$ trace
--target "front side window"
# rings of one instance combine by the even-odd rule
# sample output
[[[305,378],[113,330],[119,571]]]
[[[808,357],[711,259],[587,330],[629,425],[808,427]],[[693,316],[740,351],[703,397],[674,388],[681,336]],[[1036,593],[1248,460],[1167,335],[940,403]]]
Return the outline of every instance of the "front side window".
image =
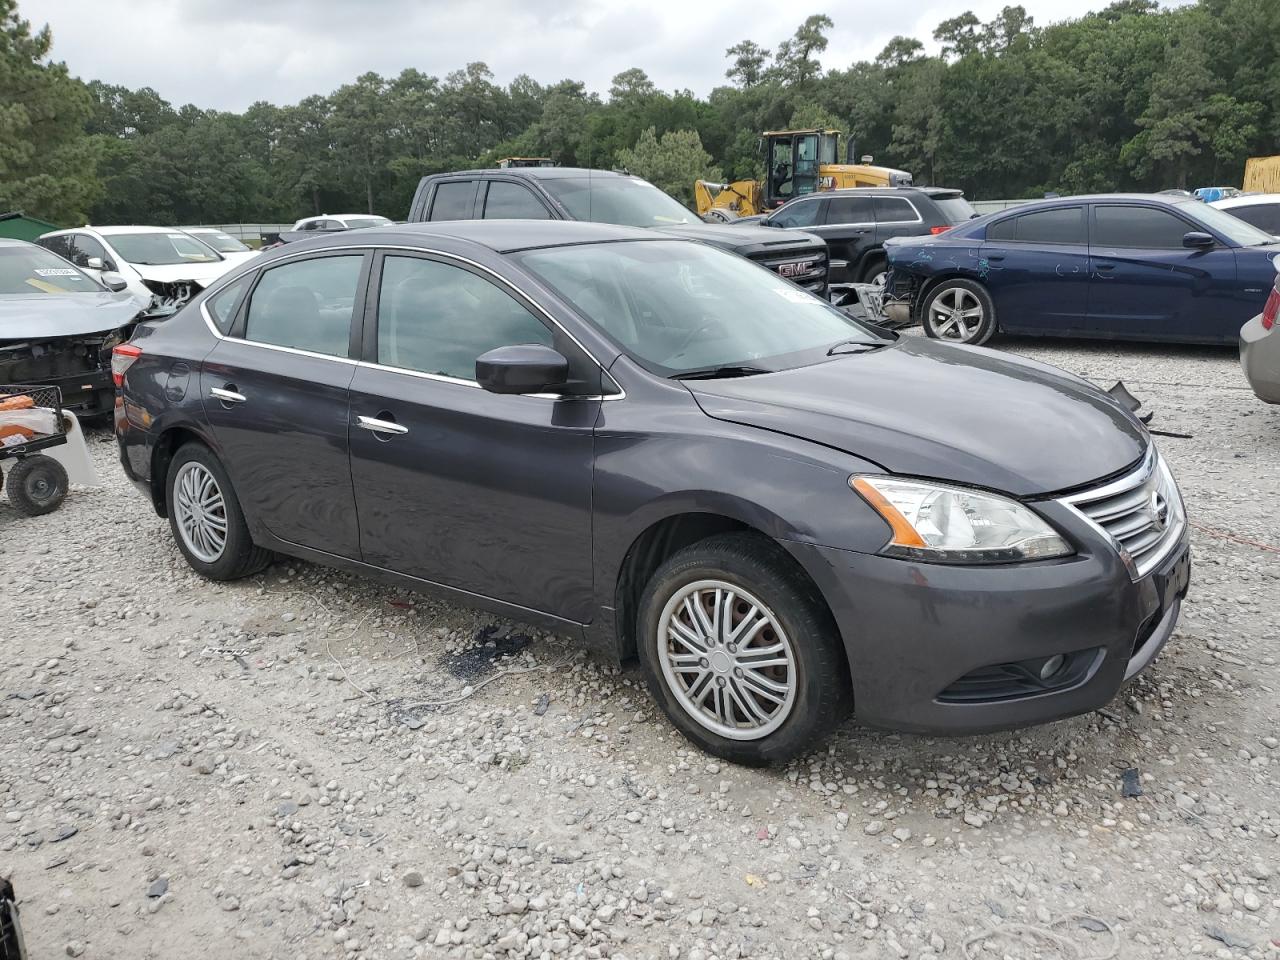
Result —
[[[168,265],[218,262],[222,259],[219,254],[206,244],[187,234],[176,232],[151,232],[128,234],[111,234],[110,241],[120,255],[127,263],[143,265]]]
[[[821,204],[821,200],[807,200],[795,202],[784,207],[777,212],[770,218],[770,222],[780,227],[791,228],[810,226],[817,223]]]
[[[549,214],[543,205],[528,188],[518,184],[502,181],[492,181],[488,185],[484,211],[484,219],[527,219],[542,220],[549,219]]]
[[[75,234],[73,239],[71,260],[78,266],[83,268],[88,267],[90,258],[98,258],[104,266],[109,262],[109,258],[103,245],[93,237],[82,234]]]
[[[1195,228],[1180,218],[1160,209],[1149,207],[1114,205],[1099,205],[1094,207],[1094,220],[1093,247],[1145,248],[1150,249],[1181,249],[1184,235]]]
[[[444,181],[436,186],[429,219],[435,221],[466,219],[471,217],[473,201],[476,189],[476,181]]]
[[[267,270],[252,293],[246,320],[245,339],[260,343],[294,348],[336,357],[348,357],[352,321],[363,255],[347,255],[292,262]]]
[[[872,198],[867,196],[835,196],[828,201],[827,224],[870,224],[876,222],[872,207]]]
[[[387,366],[474,382],[476,358],[497,347],[521,344],[554,345],[552,331],[509,294],[491,282],[458,266],[415,257],[389,256],[384,260],[379,296],[377,328],[378,362]]]
[[[69,264],[67,260],[41,247],[24,245],[18,246],[0,245],[0,296],[79,293],[101,293],[103,288],[89,276]],[[0,338],[6,337],[4,321],[0,319]]]
[[[229,333],[235,316],[236,308],[250,281],[249,275],[232,283],[213,296],[208,302],[208,310],[217,329],[225,335]]]
[[[696,243],[676,241],[629,241],[603,244],[585,244],[532,251],[518,257],[522,265],[550,285],[581,314],[648,370],[667,376],[726,366],[744,366],[772,370],[826,361],[828,349],[837,343],[882,346],[888,342],[827,303],[738,255]]]
[[[906,198],[896,197],[874,197],[873,206],[876,222],[886,224],[909,222],[914,222],[920,219],[913,205]]]

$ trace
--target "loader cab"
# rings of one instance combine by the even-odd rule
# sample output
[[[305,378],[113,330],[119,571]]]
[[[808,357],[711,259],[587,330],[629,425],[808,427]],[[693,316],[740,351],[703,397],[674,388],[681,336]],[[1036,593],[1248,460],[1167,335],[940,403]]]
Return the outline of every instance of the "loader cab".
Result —
[[[765,206],[773,209],[796,197],[816,192],[822,188],[821,167],[837,164],[839,132],[834,130],[802,130],[766,132],[762,138],[766,159]]]
[[[507,157],[500,160],[498,164],[499,168],[504,169],[538,167],[551,167],[555,166],[554,161],[550,158]]]

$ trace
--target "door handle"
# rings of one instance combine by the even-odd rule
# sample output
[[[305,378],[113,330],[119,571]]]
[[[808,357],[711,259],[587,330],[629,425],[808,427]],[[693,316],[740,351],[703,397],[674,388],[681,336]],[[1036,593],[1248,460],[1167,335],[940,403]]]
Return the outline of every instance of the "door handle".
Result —
[[[1006,258],[1004,254],[988,254],[985,259],[991,262],[997,262],[1002,261]]]
[[[409,433],[408,428],[395,422],[366,416],[357,416],[357,426],[376,433],[394,435],[403,435]]]
[[[247,398],[243,395],[231,389],[225,388],[214,387],[210,389],[210,395],[225,403],[241,403],[245,402]]]
[[[1115,269],[1115,264],[1109,263],[1094,263],[1094,269],[1098,271],[1109,271]]]

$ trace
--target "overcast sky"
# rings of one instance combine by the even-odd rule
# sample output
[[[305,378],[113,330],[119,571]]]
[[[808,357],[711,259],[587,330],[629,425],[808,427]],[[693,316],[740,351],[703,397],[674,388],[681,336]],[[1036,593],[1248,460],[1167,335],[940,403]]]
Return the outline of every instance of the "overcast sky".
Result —
[[[806,7],[765,0],[649,0],[641,4],[606,0],[488,0],[468,3],[444,0],[130,0],[126,4],[93,0],[20,0],[20,13],[38,25],[48,22],[54,35],[53,59],[65,61],[74,75],[134,87],[150,86],[174,103],[239,111],[257,99],[291,104],[313,93],[325,94],[367,70],[391,76],[410,66],[439,77],[474,60],[486,61],[501,84],[524,72],[544,84],[571,77],[604,94],[614,74],[638,65],[664,90],[687,88],[702,96],[723,81],[725,48],[747,37],[769,48],[791,34],[808,13],[826,11],[836,23],[822,63],[830,69],[873,57],[894,34],[914,36],[929,44],[936,24],[969,9],[986,21],[1010,0],[842,0],[838,3],[814,0]],[[1074,17],[1106,5],[1109,0],[1021,0],[1038,25]]]

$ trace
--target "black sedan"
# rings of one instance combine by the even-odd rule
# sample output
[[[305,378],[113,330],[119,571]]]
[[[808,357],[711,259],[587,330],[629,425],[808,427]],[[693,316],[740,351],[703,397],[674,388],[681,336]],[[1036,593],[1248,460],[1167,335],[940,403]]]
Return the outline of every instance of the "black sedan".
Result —
[[[1020,334],[1234,344],[1243,324],[1263,308],[1274,274],[1271,261],[1280,251],[1275,238],[1217,208],[1187,197],[1136,194],[1083,196],[1033,202],[979,218],[937,236],[895,240],[888,243],[890,282],[886,313],[897,322],[919,321],[928,336],[960,343],[982,344],[998,331]]]
[[[765,762],[805,752],[852,710],[865,722],[919,730],[983,730],[1043,721],[1101,707],[1156,655],[1173,631],[1189,576],[1186,522],[1177,486],[1140,421],[1088,383],[1051,367],[867,328],[760,266],[706,245],[628,228],[572,222],[477,221],[364,230],[292,244],[225,277],[167,322],[145,322],[112,361],[121,395],[116,426],[123,468],[164,516],[190,566],[213,580],[253,574],[276,552],[381,577],[583,638],[613,660],[639,656],[655,698],[675,725],[703,749],[738,762]]]

